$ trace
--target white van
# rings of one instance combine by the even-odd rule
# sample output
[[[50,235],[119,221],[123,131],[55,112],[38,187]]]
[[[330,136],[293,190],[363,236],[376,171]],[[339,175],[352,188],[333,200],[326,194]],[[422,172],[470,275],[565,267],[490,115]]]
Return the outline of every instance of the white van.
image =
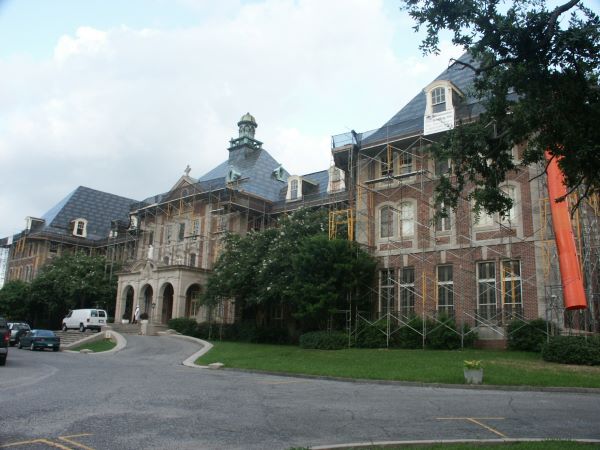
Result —
[[[86,329],[90,329],[100,331],[102,326],[106,326],[108,316],[105,310],[97,309],[79,309],[70,311],[66,317],[62,321],[62,330],[67,332],[67,329],[78,329],[84,333]]]

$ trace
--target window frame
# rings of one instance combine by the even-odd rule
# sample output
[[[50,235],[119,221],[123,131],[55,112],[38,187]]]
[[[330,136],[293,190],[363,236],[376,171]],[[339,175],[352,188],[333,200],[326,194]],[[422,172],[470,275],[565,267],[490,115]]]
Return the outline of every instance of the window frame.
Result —
[[[380,288],[379,295],[379,311],[381,316],[386,314],[395,310],[396,295],[395,288],[395,268],[384,268],[379,270],[379,284]],[[389,300],[389,310],[388,307],[388,298]]]

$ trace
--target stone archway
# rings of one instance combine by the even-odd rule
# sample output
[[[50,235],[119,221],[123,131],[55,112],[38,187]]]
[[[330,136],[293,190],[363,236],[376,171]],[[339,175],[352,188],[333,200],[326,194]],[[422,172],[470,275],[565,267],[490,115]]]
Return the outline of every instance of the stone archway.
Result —
[[[187,288],[185,299],[185,317],[196,318],[199,310],[199,303],[198,303],[201,292],[201,286],[198,284],[193,284]]]
[[[124,288],[122,296],[124,300],[124,310],[122,318],[131,321],[133,318],[133,314],[134,308],[133,304],[134,300],[134,288],[129,285]]]
[[[162,288],[162,300],[161,319],[161,323],[166,324],[173,316],[174,287],[170,283],[166,283]]]
[[[151,285],[147,284],[142,288],[141,293],[142,306],[141,310],[151,316],[152,311],[153,297],[153,289]]]

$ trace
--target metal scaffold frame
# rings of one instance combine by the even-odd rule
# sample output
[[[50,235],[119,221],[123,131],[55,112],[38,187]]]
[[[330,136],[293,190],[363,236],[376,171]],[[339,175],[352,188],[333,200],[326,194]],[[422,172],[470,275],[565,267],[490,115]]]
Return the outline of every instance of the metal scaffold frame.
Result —
[[[439,327],[448,327],[440,313],[452,313],[440,301],[440,282],[437,271],[442,251],[447,258],[494,261],[494,282],[480,289],[479,266],[455,264],[452,288],[453,302],[452,309],[462,312],[454,317],[461,340],[474,329],[465,330],[463,325],[468,324],[485,327],[500,339],[506,338],[506,333],[501,327],[512,321],[525,322],[540,315],[555,323],[557,327],[550,326],[547,335],[555,333],[558,326],[571,324],[576,321],[556,320],[556,302],[550,303],[545,292],[537,295],[547,300],[543,306],[538,306],[535,317],[524,310],[522,291],[526,285],[533,291],[539,290],[539,270],[525,277],[521,271],[521,266],[513,267],[513,245],[533,242],[544,251],[545,240],[541,224],[525,237],[518,233],[519,217],[495,218],[493,222],[498,242],[492,245],[483,245],[475,240],[470,204],[466,198],[460,199],[457,211],[468,211],[468,214],[451,214],[449,219],[457,244],[454,249],[437,244],[447,236],[438,230],[430,185],[434,178],[428,147],[436,142],[420,134],[401,139],[392,139],[386,131],[386,136],[375,145],[364,148],[355,133],[344,142],[348,156],[345,170],[355,182],[349,183],[349,210],[354,213],[355,239],[372,253],[379,253],[384,267],[395,268],[394,277],[383,284],[378,279],[378,288],[371,291],[379,299],[375,318],[364,312],[345,310],[349,341],[359,333],[360,323],[382,324],[387,343],[402,326],[410,326],[410,318],[418,314],[422,319],[422,330],[412,330],[421,334],[424,346],[427,334]],[[598,270],[600,266],[600,202],[597,196],[592,196],[578,215],[584,216],[575,222],[583,271],[586,276],[589,307],[586,313],[585,327],[597,329],[590,317],[597,317],[600,292],[598,285]],[[400,235],[377,240],[378,225],[376,206],[386,202],[401,204],[409,197],[417,207],[413,211],[413,247],[406,248],[402,225],[396,227]],[[532,203],[533,193],[514,197],[513,210],[534,216],[539,206]],[[533,176],[532,168],[523,168],[511,181],[526,187]],[[404,218],[402,208],[392,207],[393,223],[401,223]],[[471,312],[465,301],[466,289],[470,290],[476,309]],[[413,266],[413,280],[401,280],[403,269]],[[393,170],[397,163],[404,170],[406,159],[411,161],[411,170],[400,174]],[[421,277],[414,277],[414,266],[418,262],[422,268],[430,267],[434,270],[422,270]],[[391,287],[392,295],[382,299],[382,286]],[[480,296],[495,298],[493,304],[480,303]],[[330,218],[330,237],[335,237],[335,222]],[[378,177],[373,174],[377,164],[381,164],[382,176]],[[432,219],[425,222],[418,218],[424,208],[428,213],[421,215]],[[480,256],[482,246],[486,248],[487,257]],[[427,329],[427,320],[435,324],[433,329]],[[368,178],[360,178],[363,173],[370,173]],[[413,298],[407,303],[403,296]],[[471,286],[464,286],[468,278]],[[376,251],[382,244],[385,249]],[[536,256],[536,268],[540,261]],[[332,142],[335,152],[335,138]],[[383,134],[381,129],[375,133]],[[380,161],[386,161],[387,167]]]

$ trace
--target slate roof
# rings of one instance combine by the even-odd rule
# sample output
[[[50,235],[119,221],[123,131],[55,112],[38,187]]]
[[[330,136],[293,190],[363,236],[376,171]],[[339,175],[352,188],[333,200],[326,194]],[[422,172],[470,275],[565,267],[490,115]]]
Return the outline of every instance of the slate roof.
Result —
[[[426,94],[422,89],[417,95],[380,128],[357,134],[363,146],[384,139],[396,138],[418,134],[423,132],[426,103]],[[445,70],[432,81],[446,80],[451,82],[466,96],[456,110],[458,117],[463,118],[476,116],[483,112],[483,108],[478,99],[474,98],[470,93],[472,83],[475,76],[474,72],[470,69],[455,63]],[[333,146],[337,147],[352,143],[352,137],[350,133],[347,133],[333,137]],[[464,53],[458,60],[477,66],[477,64],[468,53]]]
[[[228,160],[222,163],[215,168],[199,178],[199,182],[207,182],[219,178],[225,178],[231,168],[241,174],[241,178],[237,181],[236,185],[238,190],[252,194],[270,201],[276,201],[280,194],[281,188],[286,186],[286,181],[278,181],[272,172],[281,165],[263,148],[255,149],[247,147],[242,147],[230,151]],[[282,177],[286,180],[289,174],[284,168]]]
[[[129,214],[130,206],[137,201],[131,199],[81,186],[80,185],[41,217],[46,221],[40,231],[50,232],[67,236],[72,236],[71,221],[80,218],[87,219],[87,240],[98,240],[107,238],[110,230],[112,220],[129,221]]]

